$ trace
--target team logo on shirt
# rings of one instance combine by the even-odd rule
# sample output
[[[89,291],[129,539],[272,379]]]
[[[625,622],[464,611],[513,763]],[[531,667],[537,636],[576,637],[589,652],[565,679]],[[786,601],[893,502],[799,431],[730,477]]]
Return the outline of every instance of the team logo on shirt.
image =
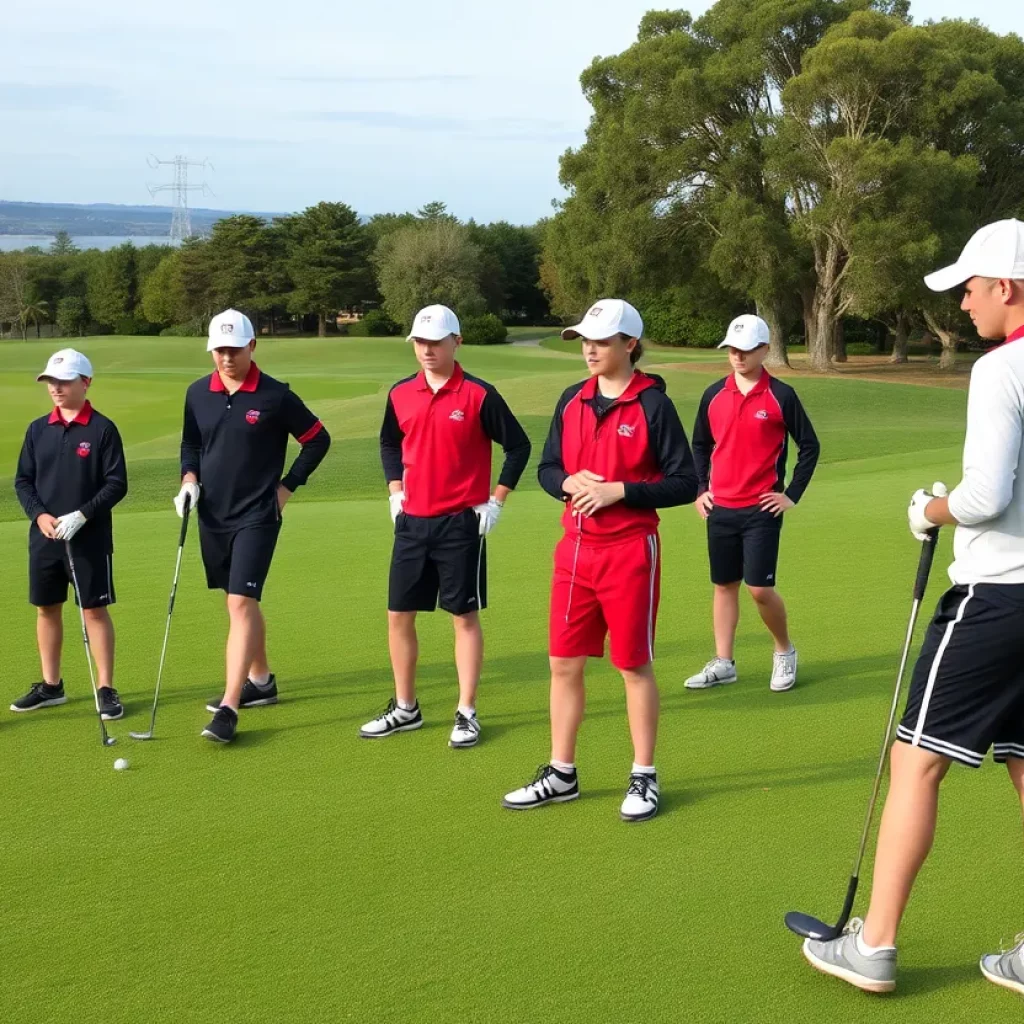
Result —
[[[245,416],[246,421],[250,424],[256,424],[260,417],[260,410],[250,409]]]
[[[450,415],[450,420],[462,422],[465,418],[465,414],[463,410],[459,409],[455,409]]]
[[[619,425],[618,430],[618,434],[623,437],[633,437],[635,433],[635,426],[624,423]]]
[[[765,420],[768,418],[768,414],[766,410],[762,409],[755,412],[755,417],[760,420]]]
[[[76,453],[79,457],[84,458],[90,454],[91,448],[90,442],[86,441],[79,442]]]

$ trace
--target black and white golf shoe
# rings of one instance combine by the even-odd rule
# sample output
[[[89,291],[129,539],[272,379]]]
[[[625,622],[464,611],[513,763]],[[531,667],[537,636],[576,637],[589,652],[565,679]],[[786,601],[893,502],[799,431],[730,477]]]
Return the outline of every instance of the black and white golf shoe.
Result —
[[[33,685],[27,694],[20,698],[10,705],[10,711],[19,713],[38,710],[42,708],[64,704],[67,700],[62,679],[56,685],[52,686],[44,682],[40,682]]]
[[[360,737],[373,739],[386,737],[399,732],[416,730],[422,727],[423,720],[419,705],[417,701],[412,709],[407,710],[398,706],[396,699],[392,698],[381,715],[362,726],[359,733]]]
[[[234,738],[237,730],[238,714],[228,706],[219,707],[210,723],[202,732],[202,736],[219,743],[230,743]]]
[[[277,704],[279,699],[276,684],[276,676],[271,674],[268,682],[264,687],[247,678],[243,686],[239,703],[239,710],[247,708]],[[221,698],[214,698],[206,703],[206,709],[213,714],[221,707]]]
[[[541,766],[532,782],[506,795],[501,802],[505,808],[515,810],[531,809],[553,803],[567,802],[578,798],[580,794],[577,771],[563,772],[547,764]]]
[[[119,698],[118,692],[113,687],[99,687],[98,693],[101,717],[104,721],[113,721],[122,718],[124,714],[124,708]]]

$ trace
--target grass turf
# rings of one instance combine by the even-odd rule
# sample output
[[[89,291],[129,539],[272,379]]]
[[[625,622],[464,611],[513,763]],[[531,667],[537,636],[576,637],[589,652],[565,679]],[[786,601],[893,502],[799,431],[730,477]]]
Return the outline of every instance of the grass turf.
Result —
[[[824,444],[818,477],[785,528],[780,580],[801,654],[801,685],[786,696],[768,692],[771,647],[745,602],[737,652],[741,682],[716,692],[684,693],[681,681],[710,655],[710,598],[702,527],[689,507],[663,515],[664,575],[657,669],[664,699],[658,762],[664,802],[657,820],[631,828],[616,816],[631,761],[621,683],[605,661],[592,663],[579,757],[583,798],[574,804],[514,815],[498,805],[547,755],[546,600],[559,508],[535,486],[534,464],[558,392],[582,375],[578,358],[542,348],[466,349],[465,365],[500,387],[537,444],[534,461],[490,545],[492,608],[486,613],[487,657],[479,704],[485,734],[478,749],[456,753],[445,746],[456,696],[446,616],[421,619],[423,731],[370,744],[355,731],[390,695],[384,610],[390,531],[374,440],[388,385],[415,369],[408,346],[392,340],[262,342],[257,356],[265,370],[290,382],[327,423],[336,445],[315,479],[290,505],[264,604],[282,704],[243,713],[239,742],[225,750],[200,739],[205,699],[219,692],[226,621],[219,595],[205,591],[195,534],[189,538],[154,743],[132,744],[127,730],[146,728],[179,524],[171,511],[181,402],[185,384],[209,369],[196,339],[105,339],[82,341],[97,370],[93,401],[119,424],[127,445],[131,494],[115,515],[119,683],[130,714],[112,727],[118,747],[100,748],[73,607],[66,614],[65,676],[71,701],[61,709],[0,719],[0,776],[4,785],[3,1000],[5,1020],[94,1022],[319,1020],[584,1022],[1005,1019],[1014,998],[982,981],[974,961],[1020,928],[1020,811],[1000,769],[954,770],[944,793],[939,835],[902,933],[900,996],[871,999],[808,969],[781,919],[788,908],[834,916],[842,900],[896,668],[917,553],[903,522],[909,490],[938,478],[956,481],[965,401],[961,391],[828,379],[796,381]],[[38,675],[25,577],[25,528],[7,476],[0,479],[0,616],[6,696],[17,697]],[[0,346],[0,466],[13,468],[25,423],[48,408],[43,386],[31,383],[50,350],[42,344]],[[688,429],[701,391],[721,368],[662,369]],[[927,603],[937,599],[949,553],[945,538]],[[111,769],[116,756],[132,760],[127,774]]]

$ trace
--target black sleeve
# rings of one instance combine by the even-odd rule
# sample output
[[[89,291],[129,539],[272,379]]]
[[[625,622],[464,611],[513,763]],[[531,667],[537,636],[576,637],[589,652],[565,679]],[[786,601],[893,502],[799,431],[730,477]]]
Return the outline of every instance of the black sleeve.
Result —
[[[180,447],[181,477],[188,473],[193,473],[200,480],[200,465],[202,449],[202,439],[201,432],[190,404],[188,392],[186,393],[183,417],[182,439]]]
[[[501,445],[505,457],[497,485],[514,490],[527,466],[532,448],[530,440],[502,397],[495,389],[489,387],[480,408],[480,420],[485,433],[493,441]]]
[[[692,503],[697,497],[697,475],[691,450],[675,406],[664,392],[649,390],[641,394],[640,400],[647,422],[650,447],[664,478],[655,483],[625,483],[623,503],[629,508],[664,508]]]
[[[122,440],[115,425],[111,422],[104,431],[100,444],[101,467],[103,475],[103,483],[97,494],[79,509],[88,521],[92,519],[98,514],[108,512],[127,495],[128,488],[127,473]]]
[[[287,473],[281,481],[281,485],[291,492],[304,485],[326,456],[331,444],[331,438],[319,418],[308,409],[297,395],[289,389],[282,397],[280,414],[289,434],[297,440],[301,447],[299,452]]]
[[[781,403],[786,427],[798,448],[797,461],[786,494],[794,503],[799,502],[811,480],[819,458],[820,445],[812,424],[793,388],[787,387]]]
[[[692,448],[698,487],[698,494],[702,494],[709,490],[711,459],[715,444],[710,424],[709,407],[713,396],[712,389],[708,389],[702,397],[695,422],[692,437]]]
[[[402,459],[402,444],[404,436],[399,424],[390,392],[386,404],[385,414],[380,433],[380,454],[385,477],[386,483],[399,482],[403,480],[404,474],[404,467]]]
[[[547,435],[538,469],[538,480],[543,490],[558,501],[567,501],[569,496],[563,492],[562,487],[567,475],[562,460],[562,424],[565,408],[572,396],[579,388],[577,387],[566,391],[559,400]]]
[[[27,430],[18,461],[14,486],[19,501],[27,517],[33,522],[41,514],[45,513],[46,509],[35,487],[36,464],[31,425]]]

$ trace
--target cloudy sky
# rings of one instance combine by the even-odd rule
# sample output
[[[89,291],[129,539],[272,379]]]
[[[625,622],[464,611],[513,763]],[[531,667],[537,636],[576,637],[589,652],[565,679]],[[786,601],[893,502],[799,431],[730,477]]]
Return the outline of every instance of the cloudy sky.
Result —
[[[416,208],[437,198],[460,216],[528,222],[548,213],[559,193],[557,157],[582,140],[590,109],[581,96],[577,76],[595,56],[617,52],[631,44],[641,15],[657,0],[305,0],[181,0],[160,4],[136,0],[50,0],[47,4],[12,4],[5,10],[0,68],[0,200],[149,203],[146,184],[160,179],[146,164],[147,154],[209,159],[216,168],[206,175],[216,194],[192,203],[217,208],[289,212],[322,199],[345,200],[363,214]],[[1020,31],[1019,0],[981,0],[969,10],[999,32]],[[915,19],[963,16],[964,6],[954,0],[915,0]],[[709,6],[702,0],[689,6],[695,14]]]

